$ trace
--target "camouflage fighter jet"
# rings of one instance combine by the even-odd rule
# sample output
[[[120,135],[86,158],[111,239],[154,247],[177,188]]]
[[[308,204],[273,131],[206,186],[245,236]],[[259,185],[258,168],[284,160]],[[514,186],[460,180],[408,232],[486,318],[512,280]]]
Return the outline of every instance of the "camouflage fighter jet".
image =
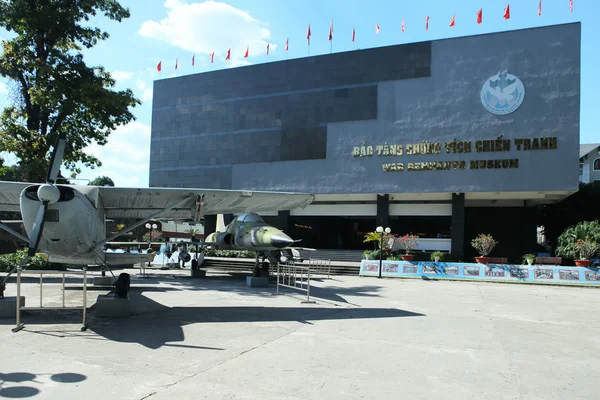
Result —
[[[208,235],[202,244],[221,250],[245,250],[256,251],[257,254],[254,272],[254,276],[262,276],[261,271],[261,266],[264,273],[268,274],[265,262],[266,257],[272,266],[281,260],[281,250],[288,248],[295,243],[300,242],[301,239],[295,241],[281,230],[268,224],[256,213],[251,212],[238,215],[229,225],[223,227],[218,218],[216,231]],[[258,263],[261,256],[263,261]]]

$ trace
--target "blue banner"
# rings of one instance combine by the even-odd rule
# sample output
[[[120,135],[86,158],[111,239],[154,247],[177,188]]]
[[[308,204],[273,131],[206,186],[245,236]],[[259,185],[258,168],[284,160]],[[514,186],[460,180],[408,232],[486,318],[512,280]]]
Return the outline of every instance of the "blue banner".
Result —
[[[383,260],[382,277],[424,277],[453,279],[494,280],[548,282],[600,284],[600,269],[596,268],[531,265],[484,264],[468,263],[421,262],[394,261]],[[379,276],[379,260],[361,260],[360,276]]]

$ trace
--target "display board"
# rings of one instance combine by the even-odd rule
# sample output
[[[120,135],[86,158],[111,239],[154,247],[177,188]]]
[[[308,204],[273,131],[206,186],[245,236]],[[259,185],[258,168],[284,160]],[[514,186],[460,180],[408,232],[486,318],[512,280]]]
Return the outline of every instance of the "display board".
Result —
[[[382,276],[387,277],[414,277],[450,279],[457,279],[523,281],[539,282],[600,284],[600,268],[594,268],[535,265],[530,266],[526,265],[490,264],[463,263],[423,262],[389,261],[383,261]],[[367,276],[379,276],[379,260],[363,260],[361,264],[360,275]]]

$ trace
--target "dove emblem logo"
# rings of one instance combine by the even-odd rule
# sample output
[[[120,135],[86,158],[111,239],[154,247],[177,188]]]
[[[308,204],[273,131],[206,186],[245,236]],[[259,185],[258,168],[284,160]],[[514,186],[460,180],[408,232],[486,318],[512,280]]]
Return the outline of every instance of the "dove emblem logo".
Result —
[[[502,71],[486,80],[481,91],[481,101],[483,106],[491,113],[498,115],[505,115],[514,112],[523,102],[525,95],[525,89],[523,83],[515,76],[510,74],[506,71]]]

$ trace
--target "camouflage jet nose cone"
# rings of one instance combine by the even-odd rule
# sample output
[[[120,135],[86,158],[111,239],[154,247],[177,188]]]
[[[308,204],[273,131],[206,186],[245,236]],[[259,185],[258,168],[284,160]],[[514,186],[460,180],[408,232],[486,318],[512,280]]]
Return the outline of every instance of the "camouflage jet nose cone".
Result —
[[[295,242],[290,238],[290,237],[283,233],[277,233],[273,235],[272,234],[270,241],[271,245],[277,248],[282,248],[286,247],[290,245]]]

